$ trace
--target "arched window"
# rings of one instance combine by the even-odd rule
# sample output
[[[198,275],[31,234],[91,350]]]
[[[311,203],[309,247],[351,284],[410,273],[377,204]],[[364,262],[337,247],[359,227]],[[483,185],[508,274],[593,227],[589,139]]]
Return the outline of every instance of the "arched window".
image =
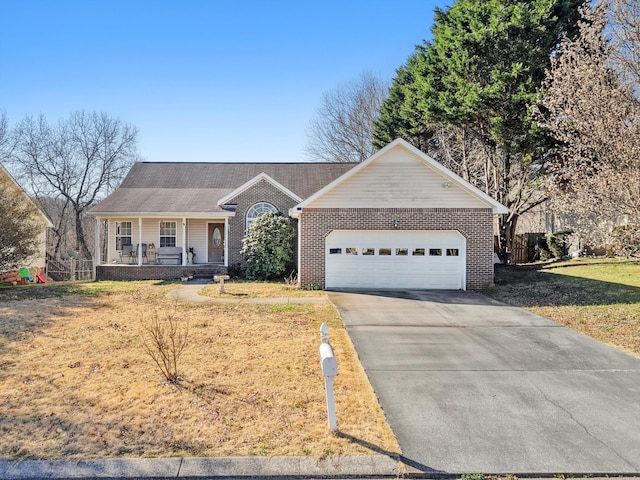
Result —
[[[268,203],[264,202],[259,203],[255,204],[248,209],[246,216],[246,231],[248,234],[249,227],[262,215],[266,213],[273,212],[278,212],[276,207]]]

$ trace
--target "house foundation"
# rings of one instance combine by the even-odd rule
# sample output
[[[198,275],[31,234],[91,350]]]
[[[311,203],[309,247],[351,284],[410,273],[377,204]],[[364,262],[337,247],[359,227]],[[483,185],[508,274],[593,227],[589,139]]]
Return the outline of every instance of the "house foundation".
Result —
[[[101,265],[96,267],[96,281],[113,280],[174,280],[190,276],[194,278],[208,278],[212,279],[214,275],[227,275],[227,268],[223,265],[191,265],[183,266],[145,265],[141,266],[135,265]]]

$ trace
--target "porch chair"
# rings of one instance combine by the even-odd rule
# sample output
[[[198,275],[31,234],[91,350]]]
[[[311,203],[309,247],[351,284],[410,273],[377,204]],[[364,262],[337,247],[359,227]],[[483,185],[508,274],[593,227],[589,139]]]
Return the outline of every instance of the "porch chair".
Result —
[[[129,244],[124,244],[126,245],[122,245],[122,248],[120,252],[120,263],[124,263],[122,259],[126,258],[128,259],[128,263],[131,263],[132,259],[133,257],[134,259],[135,254],[133,250],[133,245]]]
[[[146,259],[146,263],[148,264],[149,262],[147,249],[147,245],[148,244],[145,243],[141,244],[141,250],[140,254],[142,259]],[[138,251],[138,247],[137,245],[136,252]]]

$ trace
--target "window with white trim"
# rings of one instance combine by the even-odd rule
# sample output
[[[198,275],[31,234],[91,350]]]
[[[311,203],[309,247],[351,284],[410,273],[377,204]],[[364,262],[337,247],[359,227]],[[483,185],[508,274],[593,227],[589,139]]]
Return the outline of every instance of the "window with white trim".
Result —
[[[259,203],[255,204],[248,209],[246,216],[246,233],[248,233],[250,226],[262,215],[266,213],[273,212],[278,212],[276,207],[268,203],[264,202]]]
[[[159,247],[176,247],[177,227],[177,222],[173,221],[160,221],[160,238]]]
[[[132,245],[132,221],[115,221],[115,230],[116,250],[121,251],[123,245]]]

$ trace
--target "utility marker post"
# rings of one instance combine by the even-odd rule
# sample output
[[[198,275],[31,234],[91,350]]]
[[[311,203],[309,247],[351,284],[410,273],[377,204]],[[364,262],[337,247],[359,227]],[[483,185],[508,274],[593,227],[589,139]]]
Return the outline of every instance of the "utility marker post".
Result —
[[[329,336],[327,324],[323,323],[320,328],[321,344],[319,349],[320,353],[321,365],[322,372],[325,379],[326,402],[327,406],[328,420],[329,429],[335,432],[337,429],[335,405],[334,394],[333,381],[338,372],[337,367],[337,362],[331,346],[329,342]]]
[[[214,278],[214,282],[219,282],[220,284],[219,293],[221,294],[225,293],[224,280],[229,280],[230,276],[228,275],[214,275],[213,280]]]

